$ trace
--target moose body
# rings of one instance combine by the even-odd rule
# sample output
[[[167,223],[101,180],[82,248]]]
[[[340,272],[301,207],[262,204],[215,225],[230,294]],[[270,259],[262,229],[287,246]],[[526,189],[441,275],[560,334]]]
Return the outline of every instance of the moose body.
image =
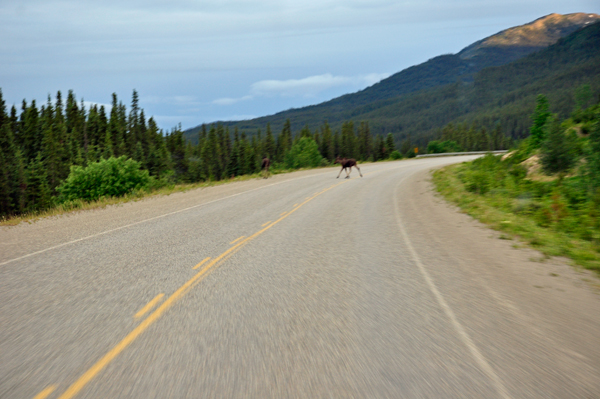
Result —
[[[345,170],[347,174],[346,178],[349,178],[350,172],[351,174],[352,167],[355,167],[358,171],[361,177],[363,177],[363,176],[359,168],[355,159],[350,159],[337,157],[334,163],[334,164],[339,163],[342,167],[337,177],[338,179],[344,169]]]
[[[266,158],[263,158],[261,165],[261,170],[263,170],[263,178],[265,178],[265,179],[269,177],[269,167],[271,162],[269,158],[265,157]]]

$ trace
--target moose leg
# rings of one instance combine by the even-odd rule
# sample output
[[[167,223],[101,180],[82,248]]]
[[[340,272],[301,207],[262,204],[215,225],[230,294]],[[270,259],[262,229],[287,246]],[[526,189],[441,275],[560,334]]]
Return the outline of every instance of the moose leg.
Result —
[[[349,179],[349,177],[352,167],[348,167],[346,172],[347,174],[346,179]]]
[[[337,177],[335,178],[339,178],[339,177],[341,174],[342,170],[346,169],[342,166],[342,167]]]
[[[361,177],[363,177],[362,173],[361,173],[360,169],[356,164],[355,166],[357,170],[358,170]]]

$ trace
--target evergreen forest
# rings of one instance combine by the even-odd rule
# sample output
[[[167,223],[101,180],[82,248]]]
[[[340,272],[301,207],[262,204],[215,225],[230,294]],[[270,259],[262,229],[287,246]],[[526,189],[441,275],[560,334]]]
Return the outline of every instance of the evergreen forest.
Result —
[[[377,161],[390,158],[397,159],[403,157],[395,147],[392,136],[372,135],[367,121],[356,124],[350,121],[344,123],[339,131],[333,132],[326,122],[312,132],[307,126],[293,133],[291,124],[288,120],[279,132],[273,132],[268,124],[264,132],[258,131],[250,137],[221,124],[203,125],[194,144],[185,138],[180,127],[165,132],[159,128],[152,117],[148,118],[139,106],[138,93],[134,90],[129,110],[113,93],[111,109],[95,105],[86,108],[83,101],[79,102],[70,90],[65,101],[60,91],[40,107],[35,101],[23,101],[19,111],[14,105],[8,110],[0,92],[0,217],[5,218],[17,215],[35,213],[61,204],[97,200],[103,197],[120,196],[136,190],[150,190],[167,185],[221,180],[260,172],[261,160],[265,157],[272,159],[273,171],[331,165],[336,156],[352,158],[362,161]],[[403,151],[414,157],[410,143],[405,143]]]

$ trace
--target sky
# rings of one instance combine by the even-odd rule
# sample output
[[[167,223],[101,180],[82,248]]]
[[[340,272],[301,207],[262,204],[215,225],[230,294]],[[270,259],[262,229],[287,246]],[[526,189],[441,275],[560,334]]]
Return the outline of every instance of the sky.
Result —
[[[458,52],[474,42],[508,28],[524,24],[551,13],[565,14],[579,12],[600,14],[600,0],[304,0],[167,0],[0,0],[0,88],[8,107],[15,105],[19,111],[23,100],[41,105],[61,91],[64,98],[70,89],[88,107],[92,104],[104,104],[109,112],[113,92],[129,109],[133,91],[138,91],[140,107],[166,131],[180,125],[184,129],[216,121],[248,119],[323,102],[341,95],[361,90],[390,75],[439,55]]]

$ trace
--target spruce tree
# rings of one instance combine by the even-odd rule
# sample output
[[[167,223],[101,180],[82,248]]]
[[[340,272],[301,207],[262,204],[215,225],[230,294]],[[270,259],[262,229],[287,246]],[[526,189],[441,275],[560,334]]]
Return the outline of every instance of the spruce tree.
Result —
[[[267,124],[266,131],[266,133],[264,145],[264,151],[263,156],[269,158],[273,161],[276,155],[276,144],[271,129],[270,124]]]
[[[385,146],[387,151],[387,155],[389,158],[389,154],[391,154],[394,150],[395,152],[395,146],[393,136],[391,132],[389,132],[386,137],[385,144]]]
[[[587,157],[587,175],[592,192],[596,195],[600,195],[600,106],[595,113],[595,121],[589,135],[589,145],[590,143],[589,153]]]
[[[327,158],[330,163],[335,159],[335,151],[331,129],[328,123],[324,121],[324,123],[321,127],[321,143],[320,152],[323,157]]]
[[[542,167],[545,173],[550,174],[559,173],[564,174],[573,167],[576,161],[575,144],[576,137],[565,133],[561,128],[558,116],[551,116],[546,126],[545,139],[541,146],[540,151]]]
[[[217,136],[216,128],[213,124],[210,129],[202,153],[202,159],[206,169],[206,176],[211,180],[220,180],[222,169],[220,163],[221,155],[221,151]]]
[[[31,160],[27,169],[27,210],[31,211],[35,211],[47,209],[51,204],[51,194],[48,182],[48,176],[46,172],[46,167],[43,161],[41,152],[39,152],[35,158]]]
[[[0,218],[7,216],[13,213],[13,205],[11,199],[11,176],[10,171],[12,166],[5,158],[3,151],[0,150]]]
[[[530,144],[532,148],[539,148],[546,136],[546,131],[544,127],[551,115],[549,111],[549,104],[547,99],[544,95],[540,94],[537,98],[535,111],[532,116],[533,123],[530,129]]]
[[[342,124],[341,133],[341,146],[339,156],[349,158],[355,158],[355,140],[354,125],[352,121],[347,121]]]
[[[25,157],[29,160],[35,158],[36,154],[41,150],[42,144],[42,138],[38,110],[34,99],[28,107],[25,101],[23,101],[22,123],[23,127],[22,133],[23,133],[21,145],[25,153]]]
[[[360,123],[358,130],[358,154],[360,159],[364,161],[368,160],[372,155],[372,140],[368,122],[363,122]],[[393,145],[393,139],[392,142]]]

